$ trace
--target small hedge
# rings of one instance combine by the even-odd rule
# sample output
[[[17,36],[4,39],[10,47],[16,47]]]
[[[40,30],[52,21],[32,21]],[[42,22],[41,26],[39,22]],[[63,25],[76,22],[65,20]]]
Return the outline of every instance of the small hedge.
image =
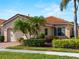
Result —
[[[24,44],[25,46],[38,47],[43,47],[45,43],[45,40],[43,39],[27,39],[29,40],[24,40]]]
[[[52,42],[52,46],[55,48],[70,48],[75,49],[79,49],[79,40],[71,39],[68,39],[64,40],[53,40]]]

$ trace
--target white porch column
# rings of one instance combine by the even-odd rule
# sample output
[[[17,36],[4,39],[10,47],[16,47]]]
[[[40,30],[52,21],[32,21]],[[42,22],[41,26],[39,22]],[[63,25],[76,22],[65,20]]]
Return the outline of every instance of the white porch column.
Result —
[[[52,27],[48,27],[48,36],[53,36],[53,33],[52,30],[53,32]]]
[[[67,38],[70,38],[71,34],[71,26],[67,25],[65,29],[65,34]]]

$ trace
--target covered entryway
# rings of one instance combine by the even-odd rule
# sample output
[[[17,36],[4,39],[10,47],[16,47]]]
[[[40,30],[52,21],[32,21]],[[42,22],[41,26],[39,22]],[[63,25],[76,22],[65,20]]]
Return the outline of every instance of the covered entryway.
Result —
[[[12,28],[8,28],[7,31],[7,42],[16,41],[16,39],[13,31]]]

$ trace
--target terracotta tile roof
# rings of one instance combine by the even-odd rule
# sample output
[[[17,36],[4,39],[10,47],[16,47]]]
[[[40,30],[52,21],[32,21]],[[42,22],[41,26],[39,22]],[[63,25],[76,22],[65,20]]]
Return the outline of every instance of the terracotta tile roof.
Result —
[[[4,22],[3,24],[6,24],[14,20],[16,20],[17,17],[27,18],[31,18],[28,16],[20,14],[17,14],[15,15]]]
[[[7,20],[1,19],[0,20],[0,24],[1,24]]]
[[[57,18],[53,16],[50,16],[46,18],[46,22],[50,24],[68,24],[69,22],[63,19]]]

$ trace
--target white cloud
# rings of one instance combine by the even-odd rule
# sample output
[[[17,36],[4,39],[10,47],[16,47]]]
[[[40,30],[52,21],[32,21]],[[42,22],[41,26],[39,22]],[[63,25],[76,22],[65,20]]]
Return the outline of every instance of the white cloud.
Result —
[[[42,11],[41,12],[46,16],[52,15],[58,13],[60,13],[59,5],[53,3],[49,4],[42,3],[44,4],[40,3],[36,3],[35,6],[37,8],[41,9]]]
[[[42,12],[46,15],[44,16],[50,16],[55,15],[60,13],[60,10],[59,5],[55,4],[52,4],[48,7],[44,8]]]

